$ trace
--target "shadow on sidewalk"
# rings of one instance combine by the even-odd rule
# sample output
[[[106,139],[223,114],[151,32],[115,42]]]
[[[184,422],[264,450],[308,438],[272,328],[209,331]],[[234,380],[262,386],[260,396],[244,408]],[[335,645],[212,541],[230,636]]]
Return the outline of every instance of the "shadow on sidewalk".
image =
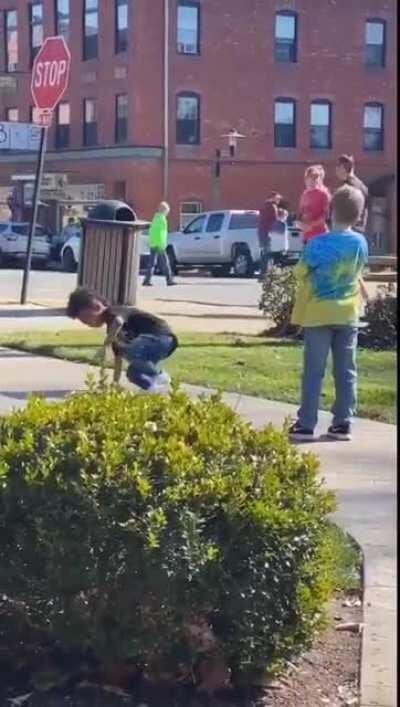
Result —
[[[245,314],[241,315],[237,314],[228,314],[224,313],[220,314],[213,313],[198,314],[182,313],[163,311],[162,316],[187,318],[192,319],[213,319],[220,320],[218,319],[231,320],[256,320],[261,322],[259,323],[263,323],[263,319],[261,315],[253,315]]]
[[[13,359],[16,358],[29,358],[33,356],[30,352],[26,352],[13,349],[14,350],[0,348],[0,359],[4,359],[9,358]]]
[[[28,318],[61,317],[66,317],[66,313],[64,308],[43,308],[21,309],[8,309],[0,308],[0,318],[22,318],[20,319]]]
[[[156,302],[166,303],[167,302],[171,304],[175,303],[192,304],[209,307],[247,309],[258,309],[257,304],[249,304],[245,305],[241,304],[224,303],[220,303],[205,301],[180,298],[157,297],[153,300]]]

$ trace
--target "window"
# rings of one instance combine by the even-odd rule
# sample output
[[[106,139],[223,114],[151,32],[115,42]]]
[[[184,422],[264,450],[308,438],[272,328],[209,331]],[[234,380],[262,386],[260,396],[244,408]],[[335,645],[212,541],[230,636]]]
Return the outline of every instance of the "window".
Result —
[[[368,20],[366,23],[366,65],[371,66],[381,67],[385,66],[386,32],[385,22],[382,20]]]
[[[38,108],[34,106],[31,106],[30,111],[30,122],[33,123],[38,123],[39,121],[39,116],[40,112]]]
[[[233,230],[254,229],[258,227],[259,217],[257,212],[248,212],[241,214],[233,214],[230,219],[229,230]]]
[[[18,108],[10,108],[6,110],[6,120],[9,122],[18,122],[19,118],[19,112]]]
[[[203,230],[206,218],[206,216],[200,216],[200,217],[189,223],[185,230],[185,233],[190,234],[192,234],[201,233]]]
[[[115,139],[116,143],[121,143],[126,141],[128,136],[128,97],[126,94],[116,95],[116,112],[115,135]]]
[[[41,2],[35,2],[29,6],[30,30],[30,41],[31,63],[32,64],[43,42],[44,37],[43,26],[43,7]]]
[[[128,0],[115,0],[116,24],[116,54],[127,50],[128,42]]]
[[[190,0],[180,0],[178,5],[177,26],[177,49],[179,53],[186,54],[200,54],[200,8],[198,2]]]
[[[84,100],[84,146],[93,146],[97,144],[97,105],[95,100],[89,99]]]
[[[384,144],[383,113],[383,106],[380,104],[372,103],[365,105],[364,109],[363,132],[363,137],[364,149],[368,151],[382,151]]]
[[[63,102],[59,104],[57,111],[56,134],[55,138],[56,140],[56,147],[61,149],[69,147],[70,141],[70,104],[67,102]]]
[[[5,59],[5,67],[7,72],[13,72],[18,70],[18,26],[17,11],[11,10],[13,11],[5,11],[4,15],[5,35],[5,50],[6,54]]]
[[[70,0],[56,0],[56,32],[58,36],[63,36],[66,42],[68,43],[69,37],[70,13]]]
[[[275,100],[274,113],[274,143],[275,147],[296,147],[296,108],[294,100],[287,98],[279,98]]]
[[[310,113],[310,144],[311,148],[322,149],[328,149],[332,147],[331,128],[331,105],[329,101],[324,101],[315,101],[311,104]]]
[[[275,19],[275,59],[277,62],[288,63],[293,63],[297,62],[297,17],[296,13],[283,11],[276,13]]]
[[[86,60],[97,58],[98,54],[98,37],[99,23],[98,0],[84,0],[84,34],[83,59]]]
[[[193,217],[197,214],[201,213],[203,207],[201,202],[182,202],[180,209],[180,228],[183,229],[188,223],[192,221]]]
[[[177,144],[188,145],[196,145],[200,144],[200,99],[198,95],[190,93],[180,93],[177,99],[177,113],[176,138]]]
[[[216,213],[210,215],[207,223],[206,232],[210,233],[214,233],[220,231],[222,227],[224,219],[224,213]]]
[[[29,232],[29,226],[25,224],[21,225],[17,224],[13,224],[12,229],[13,231],[19,235],[27,236]]]

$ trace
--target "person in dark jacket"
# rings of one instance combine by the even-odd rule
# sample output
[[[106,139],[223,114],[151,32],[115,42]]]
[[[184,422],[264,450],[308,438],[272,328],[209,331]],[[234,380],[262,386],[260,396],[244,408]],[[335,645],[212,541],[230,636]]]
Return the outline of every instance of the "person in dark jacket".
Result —
[[[79,288],[70,294],[66,315],[73,319],[77,319],[89,327],[96,328],[106,326],[107,334],[104,346],[111,346],[115,357],[114,382],[118,383],[122,372],[122,360],[128,361],[127,379],[145,391],[156,393],[164,393],[170,391],[170,379],[167,373],[160,371],[159,366],[160,362],[170,357],[178,345],[177,338],[170,328],[166,321],[152,314],[134,307],[127,307],[122,315],[117,313],[104,298],[86,288]]]
[[[278,219],[278,208],[282,198],[280,194],[274,191],[268,197],[260,210],[260,215],[258,229],[258,235],[261,254],[260,281],[262,281],[268,268],[270,259],[271,239],[269,234],[272,226]]]
[[[347,185],[356,188],[362,193],[364,200],[364,207],[359,220],[353,227],[353,229],[365,235],[368,217],[368,206],[369,192],[367,187],[356,175],[354,170],[355,166],[354,158],[350,155],[341,155],[338,159],[336,169],[336,175],[342,186]]]

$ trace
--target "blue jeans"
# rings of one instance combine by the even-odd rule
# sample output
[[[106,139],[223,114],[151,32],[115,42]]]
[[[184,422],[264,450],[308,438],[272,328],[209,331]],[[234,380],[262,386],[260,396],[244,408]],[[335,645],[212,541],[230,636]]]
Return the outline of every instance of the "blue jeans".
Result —
[[[142,389],[147,390],[152,384],[154,380],[160,373],[159,362],[171,356],[177,345],[176,340],[173,336],[167,335],[161,335],[157,336],[153,335],[142,334],[135,338],[133,342],[123,349],[122,355],[130,364],[127,370],[127,379]]]
[[[262,247],[260,255],[260,279],[263,279],[273,263],[273,256],[271,252],[268,247]]]
[[[171,283],[173,278],[172,279],[172,274],[169,259],[165,251],[152,248],[150,251],[148,267],[144,282],[146,284],[150,284],[156,267],[157,263],[159,264],[163,274],[166,277],[167,283]]]
[[[332,409],[333,417],[333,425],[342,425],[350,422],[356,410],[357,396],[357,379],[356,356],[358,328],[354,326],[321,326],[319,327],[305,327],[304,332],[304,367],[303,372],[301,406],[298,413],[298,419],[301,426],[307,429],[314,430],[317,424],[319,404],[329,351],[332,351],[334,381],[335,385],[335,402]]]

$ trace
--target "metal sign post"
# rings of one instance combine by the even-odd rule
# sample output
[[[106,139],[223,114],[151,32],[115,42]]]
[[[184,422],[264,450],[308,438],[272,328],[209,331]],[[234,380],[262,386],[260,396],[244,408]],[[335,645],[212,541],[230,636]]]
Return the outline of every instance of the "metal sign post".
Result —
[[[32,206],[32,213],[27,248],[27,254],[24,271],[21,293],[20,304],[26,304],[31,266],[33,246],[34,234],[35,234],[38,208],[41,184],[43,173],[44,161],[47,137],[47,128],[42,126],[41,131],[38,160],[37,164],[35,182]]]
[[[38,121],[41,126],[41,132],[32,207],[32,214],[27,246],[27,253],[21,293],[21,305],[26,303],[33,249],[39,200],[43,171],[47,134],[47,128],[51,123],[53,112],[67,89],[69,81],[69,75],[71,59],[71,55],[63,37],[48,37],[44,42],[35,58],[32,70],[31,91],[34,102],[39,112],[39,117]]]

